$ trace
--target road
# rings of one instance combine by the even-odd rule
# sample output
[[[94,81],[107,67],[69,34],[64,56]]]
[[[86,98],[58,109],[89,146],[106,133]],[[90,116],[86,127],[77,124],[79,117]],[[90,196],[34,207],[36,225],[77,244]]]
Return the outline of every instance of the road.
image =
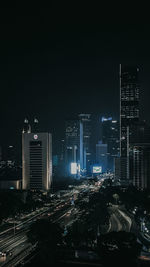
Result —
[[[12,259],[16,258],[18,254],[23,253],[21,254],[25,254],[24,250],[28,250],[29,246],[31,249],[32,245],[28,243],[27,236],[26,234],[29,228],[29,227],[32,223],[40,218],[43,218],[43,216],[52,217],[52,220],[56,220],[64,214],[66,214],[66,210],[68,213],[68,209],[70,201],[70,195],[63,200],[64,201],[60,200],[56,201],[49,207],[45,207],[30,214],[25,218],[24,217],[22,222],[20,224],[20,219],[18,224],[16,223],[15,229],[14,226],[10,227],[4,231],[3,230],[0,234],[0,251],[4,253],[5,252],[9,253],[8,254],[7,256],[0,257],[0,266],[8,266],[9,261],[12,261]]]
[[[108,232],[117,231],[117,232],[119,231],[123,231],[130,232],[131,228],[132,222],[131,218],[128,216],[127,215],[124,211],[120,210],[120,208],[116,205],[112,205],[112,206],[108,208],[108,211],[110,215],[110,223],[109,225]]]
[[[5,230],[0,232],[0,252],[7,252],[8,255],[5,257],[0,257],[0,266],[12,266],[10,267],[17,266],[19,262],[24,260],[28,255],[33,254],[31,253],[35,248],[28,242],[26,234],[29,229],[29,227],[32,223],[40,218],[44,218],[45,217],[50,218],[52,222],[58,222],[63,227],[69,225],[74,222],[75,216],[77,219],[78,209],[73,205],[71,205],[71,199],[74,194],[74,191],[71,191],[66,194],[62,196],[58,199],[53,201],[49,206],[44,207],[29,214],[25,215],[17,221],[12,226]],[[78,190],[78,194],[77,199],[84,198],[83,188],[79,186]],[[92,187],[88,189],[94,192]],[[82,196],[79,195],[82,191]]]

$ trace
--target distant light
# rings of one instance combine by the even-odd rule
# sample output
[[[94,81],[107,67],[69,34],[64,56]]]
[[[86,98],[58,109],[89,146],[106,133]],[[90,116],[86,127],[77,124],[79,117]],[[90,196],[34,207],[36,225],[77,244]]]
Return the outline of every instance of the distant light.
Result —
[[[25,118],[24,123],[28,123],[28,119]]]
[[[77,163],[71,163],[71,174],[77,174]]]
[[[78,167],[78,172],[80,172],[80,164],[78,164],[77,169]]]
[[[102,171],[102,166],[93,166],[93,173],[101,173]]]
[[[104,122],[104,121],[108,121],[112,120],[112,117],[107,117],[109,118],[103,117],[102,117],[101,121]]]
[[[112,120],[112,123],[117,123],[117,121],[116,120]]]
[[[35,141],[36,140],[38,139],[38,135],[36,133],[34,136]]]
[[[34,119],[34,123],[38,123],[38,121],[35,117]]]

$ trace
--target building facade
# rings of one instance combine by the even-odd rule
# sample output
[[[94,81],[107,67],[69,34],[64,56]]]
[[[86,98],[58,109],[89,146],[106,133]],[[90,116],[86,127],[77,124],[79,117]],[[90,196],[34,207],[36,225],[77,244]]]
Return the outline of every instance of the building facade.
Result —
[[[97,164],[102,167],[102,172],[107,172],[108,168],[107,170],[108,162],[108,156],[107,151],[108,153],[108,148],[107,144],[103,144],[102,142],[98,142],[100,143],[96,144],[96,164]]]
[[[142,143],[138,143],[130,146],[130,172],[132,176],[133,181],[133,185],[137,188],[142,190],[147,188],[150,189],[150,143],[146,144]]]
[[[47,133],[24,133],[23,131],[22,136],[22,175],[23,179],[22,184],[22,189],[27,190],[41,190],[46,191],[50,189],[50,187],[52,179],[52,138],[51,134]]]
[[[110,171],[114,171],[115,157],[118,157],[120,154],[120,149],[119,132],[119,123],[117,120],[113,120],[112,117],[107,117],[109,118],[104,117],[103,116],[101,120],[102,126],[102,142],[103,144],[107,144],[107,152],[108,156],[107,169]]]
[[[121,179],[124,180],[129,179],[129,144],[130,126],[139,121],[139,79],[138,75],[140,70],[136,67],[130,66],[124,66],[120,65],[120,151],[121,175]]]
[[[87,173],[90,172],[90,168],[92,160],[91,142],[91,114],[79,114],[80,126],[80,155],[81,169],[86,170]]]
[[[72,118],[67,120],[66,119],[65,132],[65,175],[67,176],[71,174],[71,164],[74,163],[79,164],[80,162],[80,123],[78,119],[74,119]]]

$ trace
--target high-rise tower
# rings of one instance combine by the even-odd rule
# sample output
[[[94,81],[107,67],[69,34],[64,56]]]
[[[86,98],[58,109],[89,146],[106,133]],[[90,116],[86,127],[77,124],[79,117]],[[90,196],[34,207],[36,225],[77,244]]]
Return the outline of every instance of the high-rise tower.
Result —
[[[78,164],[80,160],[80,127],[79,120],[75,118],[69,118],[71,119],[67,119],[65,123],[65,155],[66,175],[70,175],[71,173],[71,164],[73,163]]]
[[[113,118],[111,117],[107,117],[109,118],[104,117],[103,116],[101,120],[102,132],[102,142],[103,144],[107,144],[107,151],[108,161],[107,170],[112,171],[114,170],[114,159],[119,156],[119,121],[111,119]]]
[[[124,180],[129,179],[129,144],[130,126],[139,121],[139,78],[138,76],[139,70],[137,67],[129,66],[122,66],[120,63],[120,148],[121,170],[121,179]]]
[[[83,162],[83,168],[87,170],[87,172],[90,172],[90,167],[92,158],[91,145],[91,114],[79,114],[80,126],[80,162]],[[83,145],[82,143],[83,141]],[[81,167],[82,169],[82,166]]]
[[[50,189],[50,187],[52,179],[52,138],[51,134],[47,133],[42,133],[37,131],[32,132],[28,130],[28,127],[25,127],[27,130],[22,132],[22,174],[23,178],[22,185],[22,189],[27,190],[41,190],[46,191]],[[38,121],[34,121],[35,124],[38,124]],[[28,121],[24,122],[28,125]]]

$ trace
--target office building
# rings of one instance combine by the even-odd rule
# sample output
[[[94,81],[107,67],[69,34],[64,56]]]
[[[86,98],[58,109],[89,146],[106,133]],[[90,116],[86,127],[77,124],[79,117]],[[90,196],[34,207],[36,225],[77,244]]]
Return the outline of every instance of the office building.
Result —
[[[86,170],[88,174],[89,171],[90,173],[90,168],[92,161],[92,157],[91,140],[91,114],[79,114],[80,126],[80,155],[81,169]]]
[[[52,139],[51,134],[47,133],[24,133],[23,131],[22,136],[22,177],[23,175],[22,188],[25,190],[41,190],[46,191],[50,189],[50,187],[52,179]]]
[[[120,149],[119,132],[119,123],[117,120],[113,120],[112,117],[107,117],[109,118],[104,117],[103,116],[101,120],[102,132],[102,142],[103,144],[107,144],[108,163],[107,169],[110,171],[114,171],[114,159],[120,155]]]
[[[79,120],[75,118],[70,118],[72,119],[67,119],[65,123],[66,123],[65,126],[65,166],[66,166],[65,170],[65,174],[66,176],[71,175],[71,164],[73,163],[80,164],[80,124]]]
[[[116,180],[120,180],[121,173],[120,170],[120,157],[118,156],[119,157],[115,157],[114,160],[114,179]]]
[[[121,179],[123,180],[130,179],[129,174],[129,144],[130,126],[139,121],[139,79],[138,75],[140,70],[136,67],[128,66],[124,66],[120,65],[120,149],[121,175]]]
[[[147,143],[139,143],[130,146],[130,177],[132,174],[133,185],[139,189],[150,189],[150,143],[146,144]]]
[[[96,144],[96,163],[97,165],[102,167],[102,172],[107,172],[108,168],[107,170],[108,162],[107,164],[108,158],[107,152],[108,147],[107,144],[103,144],[100,140],[98,144]]]
[[[150,162],[150,126],[144,121],[139,121],[130,127],[130,137],[129,142],[130,140],[129,149],[129,163],[130,177],[133,181],[134,186],[135,186],[140,189],[150,188],[150,180],[149,182],[150,176],[150,168],[149,170]]]

